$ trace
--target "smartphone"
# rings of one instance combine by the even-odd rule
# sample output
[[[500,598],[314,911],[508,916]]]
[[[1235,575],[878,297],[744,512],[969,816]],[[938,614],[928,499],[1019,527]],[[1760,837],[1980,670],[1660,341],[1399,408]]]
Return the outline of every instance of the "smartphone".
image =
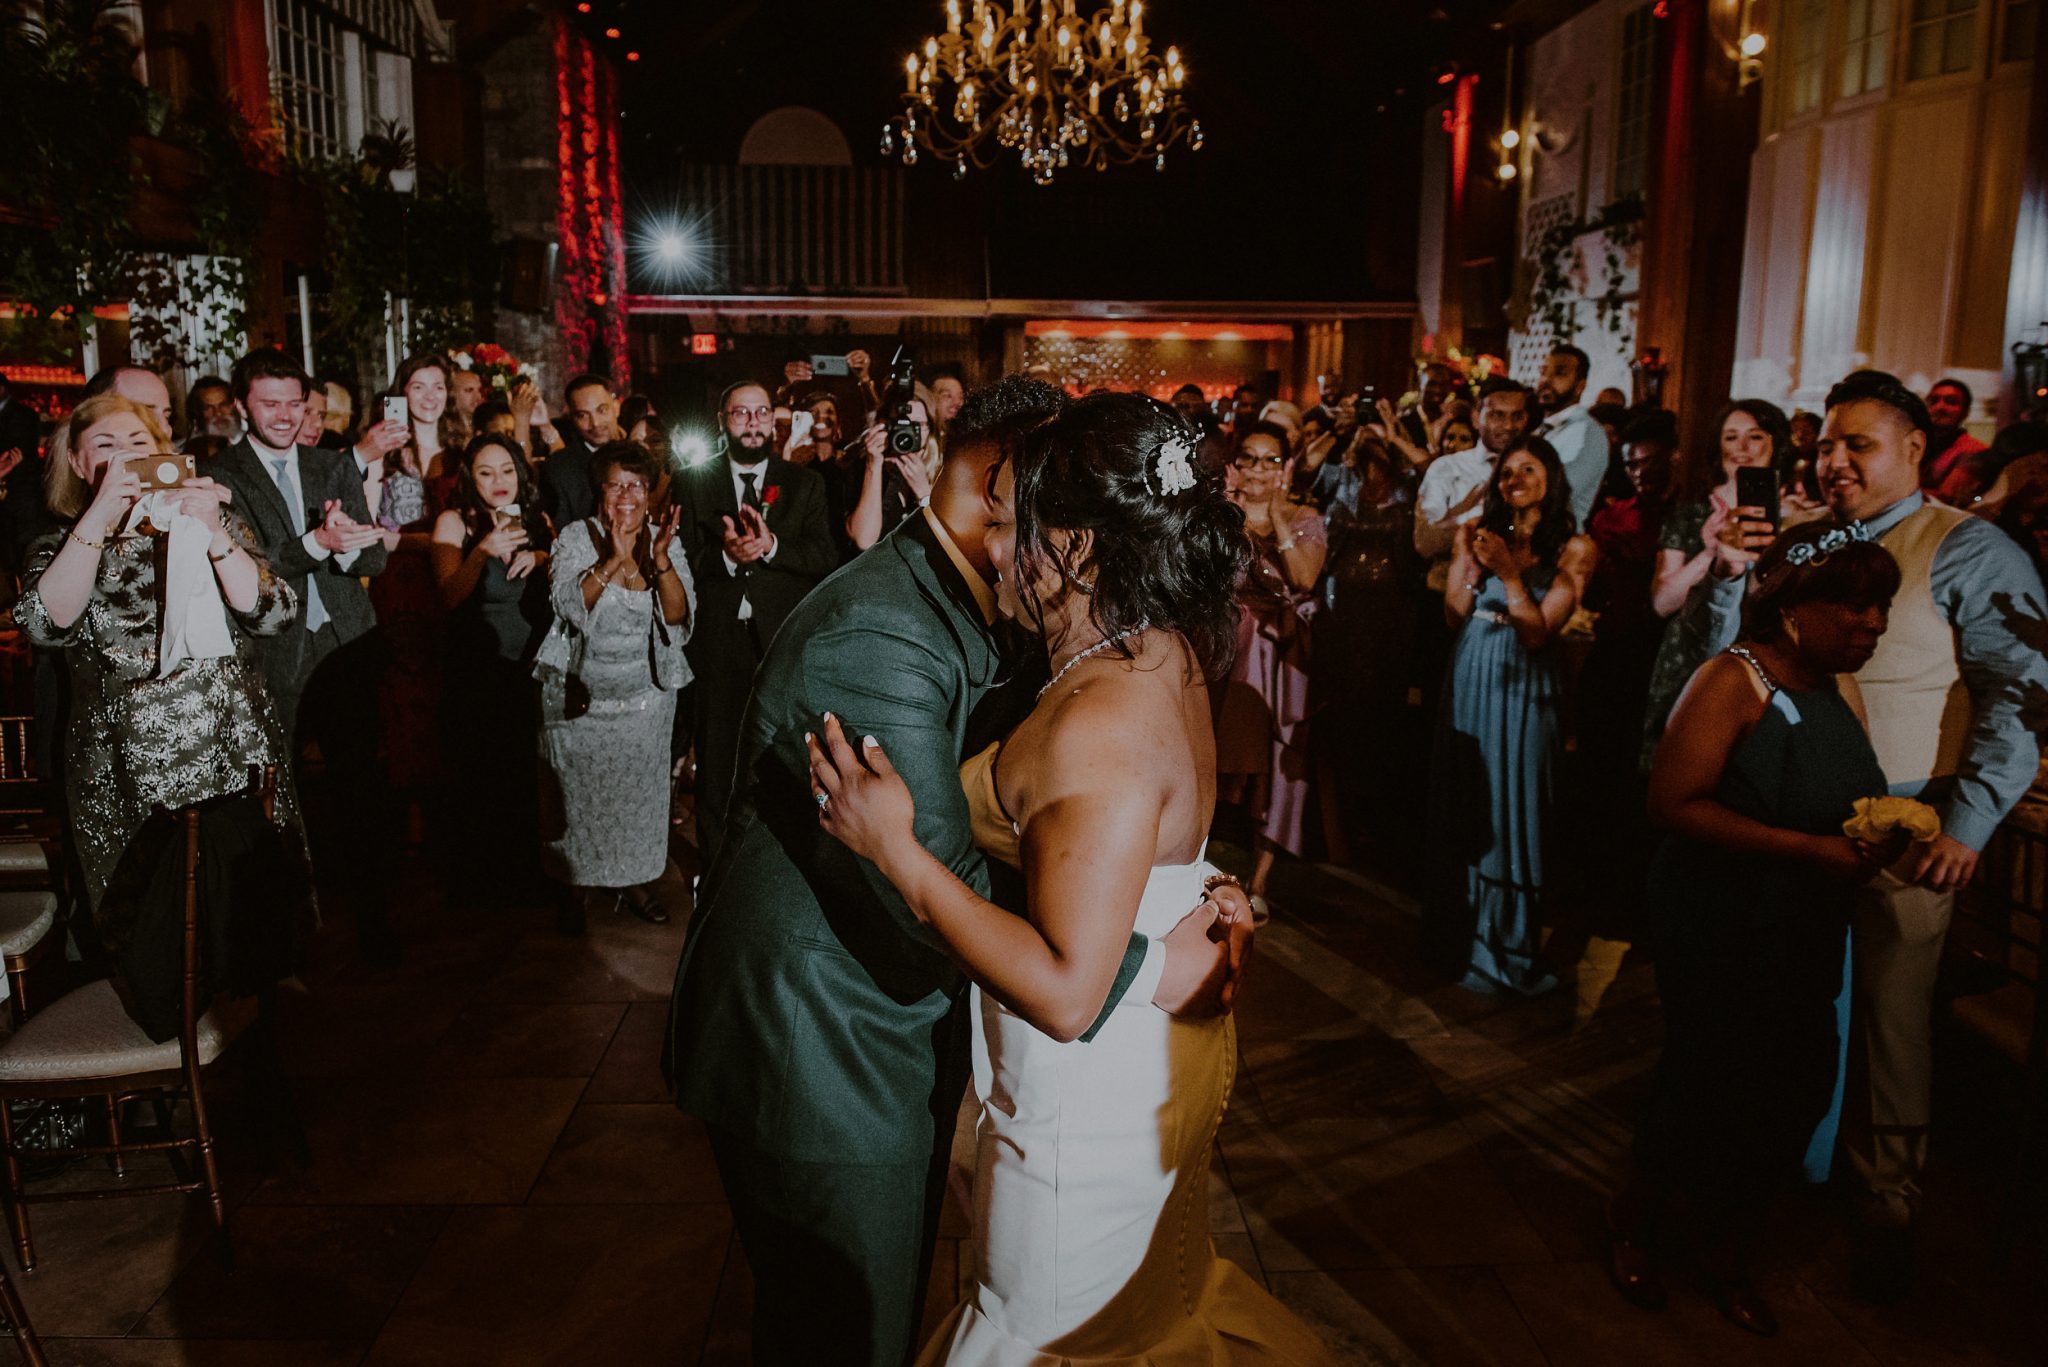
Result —
[[[177,487],[196,473],[195,458],[187,453],[168,452],[148,456],[130,457],[129,465],[139,477],[142,491],[148,493]]]
[[[784,455],[790,450],[808,443],[814,420],[812,413],[807,409],[794,409],[791,414],[791,425],[790,436],[784,447]]]
[[[390,396],[383,399],[383,420],[388,423],[407,424],[409,417],[406,399],[402,396]]]
[[[1744,466],[1736,470],[1737,507],[1761,508],[1773,529],[1778,526],[1780,513],[1777,474],[1772,468],[1758,466]]]
[[[814,377],[834,376],[845,377],[851,374],[845,355],[812,355],[809,360]]]
[[[498,526],[507,530],[518,531],[524,528],[523,518],[520,507],[517,503],[511,503],[497,509],[494,517]]]

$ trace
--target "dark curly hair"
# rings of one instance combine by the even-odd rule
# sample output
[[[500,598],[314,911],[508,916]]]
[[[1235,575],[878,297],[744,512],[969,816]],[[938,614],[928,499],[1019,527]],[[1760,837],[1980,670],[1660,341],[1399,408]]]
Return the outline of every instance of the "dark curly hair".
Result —
[[[1555,448],[1543,437],[1526,436],[1497,459],[1487,487],[1480,525],[1506,539],[1513,540],[1515,510],[1508,505],[1499,486],[1510,457],[1524,452],[1536,458],[1545,470],[1546,490],[1539,508],[1539,521],[1530,541],[1539,566],[1555,567],[1562,549],[1576,531],[1569,484]]]
[[[974,444],[995,443],[1005,460],[1014,456],[1016,441],[1024,432],[1063,411],[1068,396],[1054,384],[1023,374],[1011,374],[992,384],[970,391],[948,426],[945,441],[949,452]]]
[[[516,502],[528,535],[530,548],[541,549],[549,543],[551,529],[542,508],[534,469],[516,440],[486,431],[471,440],[461,452],[455,470],[455,486],[450,505],[462,516],[465,531],[464,550],[471,548],[495,526],[495,514],[484,502],[476,486],[474,466],[486,449],[498,448],[511,455],[517,478]]]
[[[1859,608],[1890,604],[1901,586],[1901,568],[1888,550],[1876,541],[1850,540],[1830,551],[1819,550],[1823,538],[1838,530],[1830,519],[1789,527],[1763,552],[1752,574],[1752,590],[1744,609],[1743,636],[1766,643],[1782,636],[1787,610],[1808,602],[1821,602]],[[1792,548],[1803,545],[1814,547],[1814,552],[1804,565],[1790,562]]]
[[[1132,631],[1142,623],[1183,634],[1204,672],[1213,680],[1229,667],[1234,646],[1238,587],[1249,561],[1242,511],[1225,497],[1220,480],[1195,465],[1201,434],[1169,405],[1136,393],[1102,393],[1075,400],[1027,433],[1014,460],[1018,590],[1034,616],[1044,617],[1034,586],[1048,567],[1070,585],[1086,584],[1082,569],[1093,567],[1093,582],[1087,589],[1090,620],[1106,640]],[[1184,446],[1196,482],[1190,487],[1163,494],[1157,469],[1160,449],[1176,439]],[[1085,564],[1071,563],[1047,537],[1050,529],[1092,532],[1092,545]],[[1135,658],[1128,642],[1117,647],[1125,658]]]

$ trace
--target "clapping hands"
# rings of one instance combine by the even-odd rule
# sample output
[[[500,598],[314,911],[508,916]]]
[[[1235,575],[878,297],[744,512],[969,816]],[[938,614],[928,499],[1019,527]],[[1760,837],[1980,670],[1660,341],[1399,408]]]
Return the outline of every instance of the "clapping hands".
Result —
[[[338,555],[355,553],[383,539],[383,529],[355,521],[343,508],[339,499],[329,499],[323,505],[321,525],[313,531],[314,542],[332,554]]]
[[[737,521],[733,516],[722,517],[724,554],[736,564],[750,564],[766,558],[774,548],[775,538],[768,529],[761,511],[745,504],[738,509]]]

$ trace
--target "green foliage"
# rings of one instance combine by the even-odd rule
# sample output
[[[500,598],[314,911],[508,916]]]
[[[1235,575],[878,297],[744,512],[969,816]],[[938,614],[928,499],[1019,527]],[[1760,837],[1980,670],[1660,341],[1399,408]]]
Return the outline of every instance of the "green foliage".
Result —
[[[147,95],[130,73],[133,53],[121,34],[97,23],[106,0],[49,0],[41,26],[18,20],[0,31],[0,84],[10,109],[8,135],[0,140],[0,179],[9,211],[0,216],[0,289],[42,318],[69,318],[71,328],[35,330],[57,348],[53,360],[66,359],[77,338],[78,321],[95,306],[119,298],[132,248],[131,208],[137,176],[128,137],[146,125]]]
[[[1601,237],[1602,278],[1592,299],[1598,319],[1611,331],[1618,333],[1622,325],[1628,253],[1640,242],[1646,204],[1639,192],[1604,205],[1589,218],[1579,218],[1555,226],[1542,237],[1535,256],[1525,329],[1564,338],[1574,333],[1574,306],[1596,283],[1575,281],[1573,269],[1580,257],[1579,239],[1596,234]]]

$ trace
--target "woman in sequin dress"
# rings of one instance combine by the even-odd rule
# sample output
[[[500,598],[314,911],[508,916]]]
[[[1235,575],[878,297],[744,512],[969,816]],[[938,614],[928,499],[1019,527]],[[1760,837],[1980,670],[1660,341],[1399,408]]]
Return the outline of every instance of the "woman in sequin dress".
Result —
[[[1425,943],[1441,966],[1475,992],[1535,994],[1556,986],[1537,958],[1554,772],[1562,741],[1562,694],[1553,642],[1576,608],[1597,556],[1591,538],[1575,535],[1567,487],[1556,451],[1542,438],[1528,438],[1499,459],[1480,519],[1457,533],[1444,604],[1458,631],[1431,764],[1429,864],[1423,927]]]
[[[658,886],[669,868],[670,750],[677,695],[692,677],[684,652],[694,618],[694,590],[667,499],[663,464],[641,446],[618,440],[593,453],[591,467],[600,497],[598,514],[562,529],[548,570],[555,620],[534,662],[542,697],[542,810],[545,872],[569,890],[608,890],[644,919],[665,920]],[[565,907],[564,929],[580,929],[580,917]]]
[[[124,459],[169,447],[152,414],[125,398],[109,394],[81,402],[68,423],[68,453],[45,472],[47,504],[65,529],[41,537],[31,549],[14,615],[34,645],[62,652],[72,690],[64,769],[72,839],[84,877],[88,902],[96,908],[123,850],[154,808],[175,808],[248,789],[252,767],[285,765],[287,747],[254,653],[253,637],[279,634],[292,626],[298,604],[290,587],[272,573],[248,527],[227,507],[213,480],[192,479],[170,497],[213,532],[206,556],[220,592],[234,649],[226,655],[183,659],[160,675],[162,538],[124,529],[142,486]],[[277,824],[295,824],[293,784],[279,784]]]

